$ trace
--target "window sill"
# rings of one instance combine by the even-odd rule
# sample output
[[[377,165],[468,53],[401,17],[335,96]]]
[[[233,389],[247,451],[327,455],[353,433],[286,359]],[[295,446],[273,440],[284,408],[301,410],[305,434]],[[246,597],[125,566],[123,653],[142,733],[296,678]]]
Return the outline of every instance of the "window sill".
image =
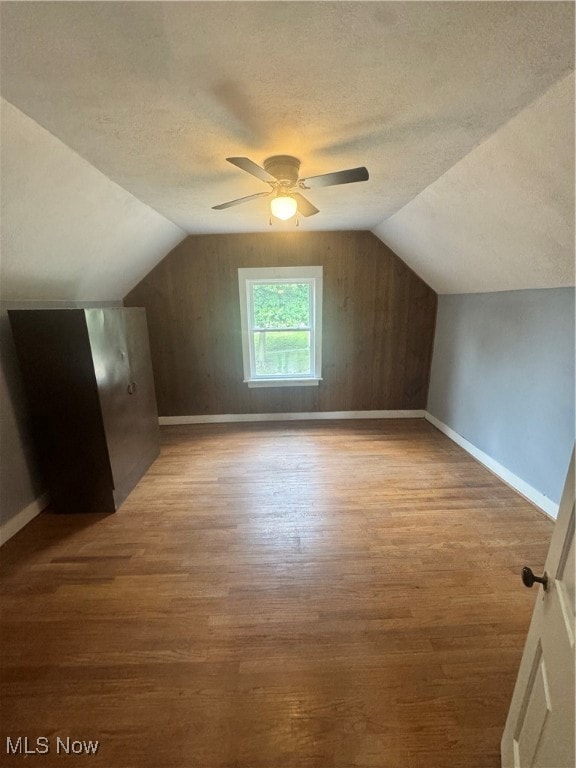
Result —
[[[317,386],[322,379],[318,378],[304,378],[300,379],[294,378],[292,379],[260,379],[244,380],[248,385],[249,388],[269,387],[283,387],[306,386]]]

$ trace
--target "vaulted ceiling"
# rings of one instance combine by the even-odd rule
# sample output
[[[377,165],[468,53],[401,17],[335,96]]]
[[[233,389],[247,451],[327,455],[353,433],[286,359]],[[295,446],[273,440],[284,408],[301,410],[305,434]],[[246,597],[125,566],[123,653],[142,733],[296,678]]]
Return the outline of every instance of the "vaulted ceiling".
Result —
[[[226,163],[227,156],[247,156],[260,164],[273,153],[299,156],[305,176],[364,165],[370,170],[369,182],[312,190],[306,194],[321,212],[299,223],[303,229],[372,229],[440,291],[495,290],[571,283],[572,232],[573,180],[564,171],[573,156],[573,89],[568,78],[574,66],[574,5],[570,2],[4,2],[2,9],[2,93],[5,99],[126,191],[187,233],[269,231],[267,201],[261,199],[222,211],[212,211],[212,205],[267,189],[263,183]],[[507,245],[498,248],[488,223],[481,239],[491,279],[474,282],[474,269],[483,274],[474,249],[470,272],[454,281],[453,263],[466,243],[461,231],[454,240],[439,230],[472,217],[471,234],[486,214],[499,215],[489,187],[500,187],[503,159],[515,179],[508,189],[520,211],[511,224],[523,231],[525,220],[544,219],[536,234],[555,238],[556,260],[520,285],[512,279],[519,266],[517,257],[506,262]],[[467,167],[465,162],[523,115],[521,158],[515,159],[510,139]],[[537,103],[550,98],[557,122],[539,127]],[[544,176],[549,185],[524,203],[525,185],[538,184]],[[456,207],[457,219],[438,217],[426,196],[431,194],[445,215]],[[451,173],[456,175],[439,196],[432,192]]]

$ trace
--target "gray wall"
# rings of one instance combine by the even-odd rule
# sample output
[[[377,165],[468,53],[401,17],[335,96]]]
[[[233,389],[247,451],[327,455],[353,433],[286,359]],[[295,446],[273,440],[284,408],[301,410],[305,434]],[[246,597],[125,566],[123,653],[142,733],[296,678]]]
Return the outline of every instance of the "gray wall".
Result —
[[[36,463],[33,446],[29,434],[27,407],[23,393],[16,355],[6,310],[13,308],[57,308],[89,306],[120,306],[121,302],[1,302],[0,307],[0,478],[0,525],[4,524],[37,499],[44,491],[43,482]]]
[[[559,502],[575,436],[575,292],[573,288],[560,288],[476,294],[438,296],[438,311],[428,404],[428,411],[434,416],[552,501]]]

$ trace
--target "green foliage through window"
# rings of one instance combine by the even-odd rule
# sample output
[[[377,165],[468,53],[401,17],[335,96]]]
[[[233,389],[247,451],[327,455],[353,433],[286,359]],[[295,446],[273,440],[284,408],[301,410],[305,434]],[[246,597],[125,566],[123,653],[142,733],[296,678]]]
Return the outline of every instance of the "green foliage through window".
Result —
[[[310,357],[310,348],[311,340],[309,331],[254,331],[253,337],[255,356],[256,375],[286,375],[309,374],[311,362]]]
[[[253,284],[252,293],[254,320],[254,328],[266,329],[275,328],[295,328],[308,327],[310,323],[310,283],[276,283],[262,283]]]

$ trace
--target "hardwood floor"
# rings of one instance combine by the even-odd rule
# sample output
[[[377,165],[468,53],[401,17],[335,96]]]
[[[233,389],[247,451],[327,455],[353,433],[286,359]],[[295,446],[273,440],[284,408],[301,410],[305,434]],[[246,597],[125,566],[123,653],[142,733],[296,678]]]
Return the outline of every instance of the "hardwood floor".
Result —
[[[111,516],[42,514],[0,550],[2,583],[2,719],[0,751],[4,765],[54,766],[87,764],[96,768],[498,768],[500,739],[536,594],[521,585],[519,570],[525,564],[542,569],[553,524],[424,420],[378,421],[213,425],[163,428],[163,453],[117,513]],[[6,737],[29,736],[29,750],[41,735],[50,738],[50,753],[6,756]],[[80,758],[57,752],[57,738],[100,742],[97,754]]]

